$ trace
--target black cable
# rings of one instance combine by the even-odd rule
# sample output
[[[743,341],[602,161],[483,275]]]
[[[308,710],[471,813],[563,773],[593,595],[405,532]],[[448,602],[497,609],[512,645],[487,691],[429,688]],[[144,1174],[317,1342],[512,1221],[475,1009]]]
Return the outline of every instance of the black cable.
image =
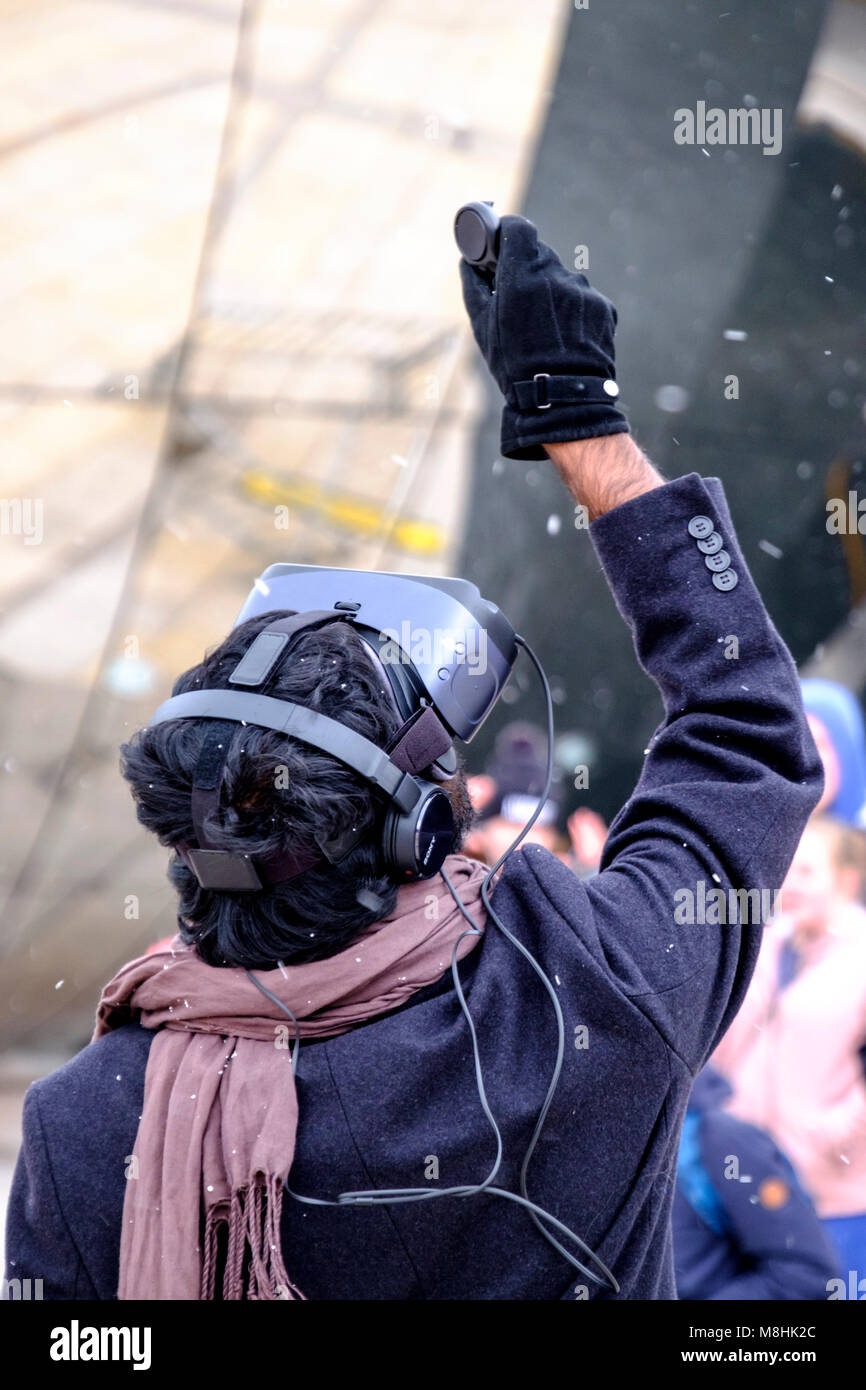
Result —
[[[526,640],[517,634],[514,640],[526,653],[539,675],[545,698],[547,730],[547,759],[545,783],[534,812],[520,832],[492,867],[482,883],[481,892],[482,901],[491,920],[532,966],[550,997],[556,1017],[558,1040],[555,1066],[545,1099],[537,1118],[535,1128],[521,1165],[520,1188],[523,1196],[528,1202],[527,1177],[529,1165],[542,1131],[560,1078],[564,1057],[564,1021],[557,993],[549,978],[529,951],[510,931],[496,914],[489,897],[489,887],[492,877],[525,837],[540,814],[548,798],[553,775],[554,723],[553,700],[546,674],[538,658]],[[572,1258],[564,1247],[542,1227],[534,1209],[530,1213],[541,1234],[566,1258],[594,1282],[618,1294],[620,1287],[613,1274],[595,1253],[572,1231],[567,1232],[604,1272],[605,1281],[601,1281]]]

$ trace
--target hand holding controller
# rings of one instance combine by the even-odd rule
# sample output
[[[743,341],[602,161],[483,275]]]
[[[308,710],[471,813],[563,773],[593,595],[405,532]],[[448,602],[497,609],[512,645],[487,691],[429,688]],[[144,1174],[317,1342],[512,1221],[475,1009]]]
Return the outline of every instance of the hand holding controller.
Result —
[[[618,318],[613,304],[591,286],[583,274],[566,270],[553,250],[539,239],[534,225],[522,216],[505,215],[498,224],[488,204],[469,204],[459,211],[454,230],[465,256],[460,263],[464,300],[478,346],[505,399],[501,430],[501,454],[514,459],[547,459],[544,444],[588,439],[628,431],[628,421],[616,403],[620,391],[615,379],[614,329]]]

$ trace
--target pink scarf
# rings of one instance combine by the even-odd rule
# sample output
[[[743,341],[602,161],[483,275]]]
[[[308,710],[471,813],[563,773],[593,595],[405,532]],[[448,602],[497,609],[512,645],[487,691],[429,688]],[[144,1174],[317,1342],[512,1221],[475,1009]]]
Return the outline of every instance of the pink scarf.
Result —
[[[228,1236],[221,1291],[223,1299],[303,1299],[284,1268],[280,1234],[281,1195],[295,1152],[298,1107],[290,1056],[295,1029],[287,1015],[259,991],[242,969],[209,967],[177,936],[169,946],[126,964],[102,991],[93,1040],[132,1020],[156,1031],[146,1068],[144,1104],[129,1169],[123,1212],[118,1299],[211,1300],[217,1296],[218,1242],[224,1231]],[[302,1038],[335,1036],[396,1007],[449,970],[455,941],[470,928],[440,878],[400,886],[395,913],[370,927],[342,952],[324,961],[252,973],[297,1016]],[[462,855],[448,857],[444,867],[471,919],[482,930],[487,919],[479,893],[487,869]],[[456,948],[460,960],[481,938],[469,934]]]

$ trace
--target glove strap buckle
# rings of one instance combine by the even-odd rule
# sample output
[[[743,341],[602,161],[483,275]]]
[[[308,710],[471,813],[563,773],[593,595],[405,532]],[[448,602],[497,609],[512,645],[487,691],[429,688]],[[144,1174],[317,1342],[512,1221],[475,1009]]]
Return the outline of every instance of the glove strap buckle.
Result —
[[[535,388],[535,408],[540,410],[549,409],[551,405],[549,398],[549,389],[547,385],[550,379],[550,374],[545,372],[534,374],[533,381]],[[545,384],[543,389],[539,384],[542,380]]]

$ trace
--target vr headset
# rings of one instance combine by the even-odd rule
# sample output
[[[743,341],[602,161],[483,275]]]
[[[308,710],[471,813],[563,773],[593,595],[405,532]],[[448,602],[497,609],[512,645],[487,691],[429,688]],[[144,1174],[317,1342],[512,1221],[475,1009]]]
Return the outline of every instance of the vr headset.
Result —
[[[360,841],[363,833],[318,841],[317,851],[300,848],[269,856],[237,855],[209,843],[207,821],[217,817],[225,758],[238,724],[272,729],[325,752],[359,774],[389,798],[379,837],[384,870],[403,880],[426,879],[437,873],[454,844],[455,829],[451,801],[442,786],[458,769],[453,740],[471,741],[500,696],[518,653],[517,634],[496,606],[482,598],[476,586],[465,580],[276,563],[257,579],[233,626],[276,610],[289,610],[294,616],[274,620],[257,635],[229,677],[230,689],[195,690],[167,699],[150,719],[150,725],[186,718],[213,720],[194,771],[192,817],[197,844],[180,843],[174,846],[205,889],[235,892],[257,891],[300,874],[322,859],[338,864]],[[333,719],[263,692],[289,653],[294,635],[335,622],[350,624],[361,641],[402,723],[385,750]]]

